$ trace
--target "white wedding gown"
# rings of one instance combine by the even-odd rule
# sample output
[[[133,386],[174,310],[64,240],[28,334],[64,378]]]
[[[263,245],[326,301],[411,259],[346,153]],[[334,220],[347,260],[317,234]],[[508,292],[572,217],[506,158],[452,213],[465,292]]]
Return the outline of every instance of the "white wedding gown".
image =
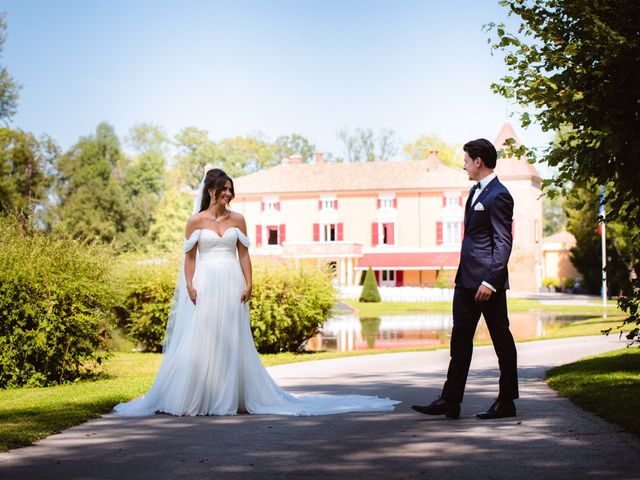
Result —
[[[116,406],[113,413],[125,416],[146,416],[161,412],[177,415],[235,415],[239,413],[295,415],[321,415],[354,412],[393,411],[394,405],[400,402],[384,398],[356,395],[297,395],[286,392],[275,383],[262,364],[253,342],[248,304],[239,302],[245,283],[240,264],[236,256],[237,241],[249,247],[249,240],[238,228],[232,227],[225,231],[221,237],[209,229],[196,230],[185,243],[184,251],[188,252],[197,244],[199,249],[193,283],[197,293],[196,305],[188,309],[188,318],[176,319],[176,331],[151,388],[144,396]]]

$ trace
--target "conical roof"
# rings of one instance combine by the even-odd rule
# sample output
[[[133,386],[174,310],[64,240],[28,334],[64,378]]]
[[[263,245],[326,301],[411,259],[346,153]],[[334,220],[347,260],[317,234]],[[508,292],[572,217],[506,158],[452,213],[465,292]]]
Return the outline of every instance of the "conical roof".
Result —
[[[534,166],[528,162],[526,157],[517,158],[513,157],[503,157],[498,159],[497,165],[495,170],[499,177],[504,179],[515,178],[535,178],[540,180],[540,176]],[[507,139],[514,138],[516,145],[522,145],[513,128],[509,122],[505,122],[501,128],[494,142],[496,149],[500,150],[504,148]]]

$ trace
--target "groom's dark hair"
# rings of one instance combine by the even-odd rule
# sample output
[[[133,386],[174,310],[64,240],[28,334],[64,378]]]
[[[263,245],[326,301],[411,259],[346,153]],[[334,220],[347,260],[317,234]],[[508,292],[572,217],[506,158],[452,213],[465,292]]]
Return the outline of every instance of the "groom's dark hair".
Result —
[[[480,157],[486,167],[493,169],[496,165],[497,161],[497,152],[493,144],[484,138],[481,138],[476,140],[470,141],[463,146],[463,150],[468,153],[471,158],[474,159]]]

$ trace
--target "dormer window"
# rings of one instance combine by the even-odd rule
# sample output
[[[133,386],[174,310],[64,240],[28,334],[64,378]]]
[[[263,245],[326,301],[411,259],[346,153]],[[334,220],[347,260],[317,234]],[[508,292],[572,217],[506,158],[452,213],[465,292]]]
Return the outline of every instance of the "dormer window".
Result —
[[[458,192],[446,192],[443,198],[443,207],[458,207],[462,206],[462,195]]]
[[[319,199],[318,206],[319,210],[337,210],[338,206],[338,201],[335,195],[328,195],[324,196],[321,196],[320,201]]]
[[[397,199],[395,194],[391,193],[392,194],[380,194],[377,200],[377,209],[393,209],[397,208]]]

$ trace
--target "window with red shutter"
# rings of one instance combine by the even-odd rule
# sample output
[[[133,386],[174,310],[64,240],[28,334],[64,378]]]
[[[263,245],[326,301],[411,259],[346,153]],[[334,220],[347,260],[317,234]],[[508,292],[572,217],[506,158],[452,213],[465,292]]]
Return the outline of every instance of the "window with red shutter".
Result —
[[[317,224],[313,224],[313,241],[319,241],[320,228],[319,224],[315,223]]]
[[[372,246],[374,247],[378,245],[378,223],[372,223]]]
[[[281,224],[279,228],[279,244],[282,245],[282,243],[286,241],[286,226],[285,224]]]
[[[436,244],[438,245],[442,245],[443,243],[443,222],[439,221],[436,224]]]
[[[403,271],[401,270],[397,270],[396,273],[396,286],[400,287],[403,286]]]
[[[337,226],[337,239],[338,241],[342,241],[344,240],[343,229],[343,223],[338,223]]]
[[[262,242],[262,226],[260,225],[256,225],[256,245],[257,247],[261,246]]]

